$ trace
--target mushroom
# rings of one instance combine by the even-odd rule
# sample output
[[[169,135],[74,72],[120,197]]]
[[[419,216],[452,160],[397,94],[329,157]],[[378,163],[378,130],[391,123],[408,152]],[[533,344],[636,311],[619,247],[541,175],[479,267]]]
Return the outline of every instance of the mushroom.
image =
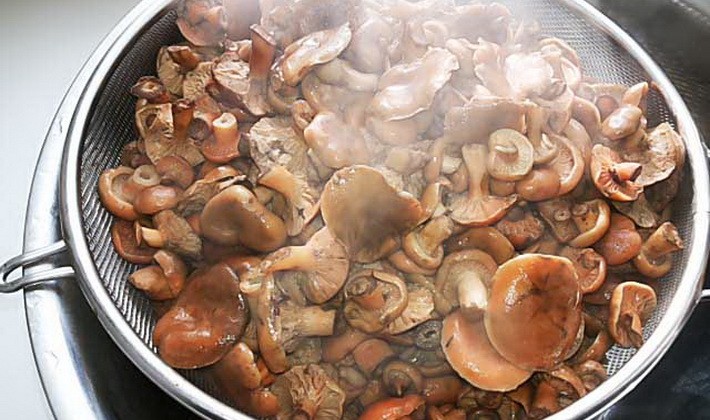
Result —
[[[311,306],[301,307],[289,302],[281,303],[275,289],[275,282],[273,276],[266,275],[259,289],[256,301],[255,317],[257,322],[257,338],[260,352],[270,371],[274,373],[281,373],[289,369],[289,365],[286,355],[286,348],[293,345],[293,341],[301,337],[319,337],[332,335],[335,321],[335,311],[327,311],[318,306]]]
[[[262,118],[250,128],[248,137],[250,149],[250,155],[262,173],[266,173],[272,166],[281,166],[294,175],[306,177],[310,165],[308,154],[308,147],[300,136],[292,127],[292,119],[285,117]]]
[[[270,112],[271,108],[266,98],[266,82],[259,79],[258,75],[252,79],[250,71],[250,64],[242,60],[237,51],[228,51],[218,58],[212,66],[212,76],[215,83],[208,86],[208,92],[219,101],[244,110],[256,117],[264,116]]]
[[[153,76],[143,76],[131,87],[131,94],[140,99],[144,99],[151,104],[160,104],[169,103],[171,98],[167,89],[160,79]]]
[[[115,250],[121,258],[133,264],[150,264],[154,256],[158,249],[150,247],[143,243],[139,243],[136,236],[136,230],[133,223],[120,219],[115,219],[112,226],[111,231],[112,242]]]
[[[251,37],[252,49],[249,59],[250,75],[253,79],[265,82],[268,78],[270,70],[275,58],[277,50],[276,40],[268,32],[265,28],[257,24],[253,24],[248,29]]]
[[[658,126],[647,134],[636,139],[625,140],[620,150],[621,158],[625,161],[638,163],[641,167],[640,172],[635,180],[636,184],[646,187],[666,179],[672,174],[677,167],[682,168],[685,157],[685,147],[681,137],[667,122]]]
[[[610,140],[619,140],[630,136],[637,132],[641,126],[644,119],[643,111],[638,107],[633,105],[625,104],[610,113],[606,119],[602,123],[601,130],[601,134]]]
[[[104,207],[112,214],[118,218],[128,221],[138,220],[139,216],[132,203],[134,196],[126,185],[134,173],[134,169],[127,167],[121,166],[116,168],[106,170],[100,176],[98,185],[99,197]]]
[[[458,235],[451,238],[444,243],[444,253],[447,254],[471,248],[480,250],[490,255],[494,259],[497,264],[501,264],[513,257],[515,253],[515,249],[512,244],[502,232],[501,228],[485,227],[479,228],[471,228]],[[499,226],[507,219],[504,219],[497,225]]]
[[[432,292],[424,288],[408,289],[408,299],[407,305],[401,315],[388,324],[385,329],[388,334],[395,335],[408,331],[429,320],[434,316],[434,298]]]
[[[153,334],[153,340],[162,359],[172,367],[184,369],[192,369],[212,365],[228,353],[244,332],[249,315],[243,298],[240,292],[237,275],[225,264],[218,264],[210,268],[195,272],[188,280],[184,289],[171,309],[157,322]]]
[[[438,48],[430,48],[422,57],[409,63],[404,63],[393,66],[383,74],[379,81],[378,90],[369,107],[369,112],[378,119],[386,122],[404,120],[412,117],[431,107],[437,93],[450,79],[453,71],[459,68],[458,59],[446,49]]]
[[[652,278],[660,278],[664,276],[671,270],[673,261],[672,254],[683,249],[683,242],[675,226],[670,221],[662,224],[659,228],[652,233],[642,246],[640,251],[633,261],[635,267],[644,276]]]
[[[548,165],[553,170],[558,173],[560,180],[558,195],[564,195],[569,193],[576,188],[584,176],[585,160],[579,148],[565,137],[555,135],[551,135],[551,140],[557,144],[558,152]]]
[[[457,402],[459,396],[464,389],[464,382],[458,377],[454,375],[449,375],[424,379],[424,387],[421,393],[424,397],[427,403],[431,406],[439,406],[445,404],[453,404]]]
[[[345,399],[345,393],[323,368],[314,364],[309,364],[295,367],[284,374],[279,376],[271,387],[271,391],[277,396],[281,409],[278,416],[280,418],[333,419],[341,418]]]
[[[156,214],[152,219],[157,229],[153,229],[136,225],[138,243],[144,242],[149,246],[156,248],[163,248],[193,260],[200,260],[202,252],[202,242],[200,238],[192,229],[188,222],[171,210],[165,210]]]
[[[425,400],[419,395],[409,395],[399,398],[391,398],[379,401],[368,405],[366,409],[359,418],[361,420],[372,420],[391,419],[393,420],[404,419],[425,404]]]
[[[489,195],[487,173],[485,165],[487,152],[485,146],[474,144],[462,147],[462,153],[469,175],[469,189],[467,195],[456,197],[451,204],[451,218],[458,223],[467,226],[485,226],[493,224],[505,216],[508,210],[517,200],[517,195],[506,197],[498,197]]]
[[[574,367],[574,370],[581,380],[586,390],[590,392],[598,387],[602,383],[608,379],[608,376],[606,370],[602,364],[594,360],[588,360]]]
[[[615,266],[623,264],[631,260],[640,253],[642,245],[642,239],[639,233],[637,232],[633,221],[625,216],[612,212],[610,220],[610,226],[607,232],[594,246],[595,250],[604,257],[609,266]]]
[[[484,320],[489,339],[494,348],[506,359],[520,368],[530,370],[550,370],[569,357],[578,342],[577,338],[582,327],[581,294],[576,271],[573,264],[565,258],[536,254],[525,254],[512,259],[499,267],[492,279],[492,286]]]
[[[364,341],[355,348],[352,353],[355,363],[365,374],[369,376],[373,374],[381,364],[392,358],[395,354],[389,344],[384,340],[375,338],[371,338]]]
[[[346,331],[338,336],[328,337],[323,339],[322,358],[325,363],[335,363],[343,359],[349,354],[361,343],[369,338],[369,336],[359,330],[353,328],[347,327]]]
[[[304,77],[314,66],[327,63],[333,60],[343,52],[350,42],[352,33],[348,24],[344,24],[335,28],[314,32],[307,35],[285,48],[283,58],[280,63],[282,73],[285,82],[291,86],[296,86],[302,81]]]
[[[272,251],[279,248],[285,243],[287,235],[285,223],[260,203],[251,191],[239,184],[225,189],[210,200],[205,207],[201,215],[200,224],[204,237],[216,243],[228,246],[243,245],[256,251],[265,252]]]
[[[454,223],[448,216],[438,216],[430,221],[420,228],[407,234],[403,239],[402,243],[402,247],[406,255],[417,265],[425,269],[435,269],[440,266],[444,255],[443,242],[449,238],[454,232]]]
[[[581,248],[591,246],[602,238],[609,228],[610,223],[611,211],[608,204],[603,200],[597,199],[590,201],[573,205],[571,209],[571,218],[575,225],[579,231],[579,235],[569,241],[570,246]]]
[[[219,164],[225,164],[240,156],[239,147],[241,135],[239,131],[236,117],[230,113],[224,113],[212,122],[213,131],[213,135],[203,142],[201,148],[202,152],[207,159],[211,162]]]
[[[198,101],[202,97],[206,95],[208,88],[213,81],[213,69],[214,65],[212,61],[205,62],[200,62],[196,67],[185,74],[182,87],[182,96],[185,100],[192,101]]]
[[[488,172],[491,177],[503,181],[517,181],[523,178],[532,170],[533,162],[533,147],[529,140],[523,135],[516,131],[508,129],[500,129],[491,134],[488,144],[489,152],[487,163]]]
[[[177,11],[178,16],[176,24],[185,38],[193,44],[200,46],[216,46],[223,40],[226,22],[226,18],[221,0],[185,0],[179,4]]]
[[[444,320],[441,336],[441,346],[449,363],[460,376],[474,386],[485,390],[501,392],[513,390],[530,378],[532,372],[517,367],[506,360],[494,349],[489,340],[482,321],[471,321],[459,311],[448,315]]]
[[[133,286],[145,292],[153,300],[167,300],[177,298],[184,286],[188,273],[187,268],[177,255],[164,250],[157,251],[153,257],[157,265],[146,267],[136,271],[129,276],[129,280]]]
[[[661,182],[647,189],[640,195],[638,199],[632,202],[619,202],[615,201],[611,203],[618,212],[630,218],[641,228],[655,228],[663,221],[663,215],[656,212],[655,205],[651,203],[647,197],[651,196],[653,192],[659,186],[664,187],[663,190],[669,191],[673,188],[666,188],[665,182]],[[666,207],[664,204],[662,207]]]
[[[558,146],[550,139],[548,135],[544,133],[545,117],[545,111],[542,107],[531,104],[527,108],[526,112],[527,138],[533,147],[534,152],[534,156],[533,160],[535,165],[543,165],[549,163],[555,157],[558,152]]]
[[[471,249],[452,253],[447,255],[437,273],[435,286],[439,294],[435,296],[435,301],[437,312],[443,315],[448,314],[459,306],[462,314],[472,319],[478,319],[486,309],[488,298],[488,289],[491,279],[497,268],[497,264],[490,255],[478,250]]]
[[[572,219],[572,211],[573,203],[569,197],[564,197],[546,201],[537,204],[537,208],[540,215],[550,227],[555,238],[562,243],[566,243],[578,237],[579,231],[576,224]]]
[[[327,63],[319,66],[317,66],[314,70],[319,79],[326,83],[343,87],[352,91],[363,92],[372,92],[376,91],[378,86],[379,76],[374,74],[363,73],[353,68],[351,64],[347,61],[342,59],[337,58]]]
[[[568,259],[573,263],[577,272],[581,292],[584,294],[592,293],[598,290],[603,284],[606,278],[607,265],[605,259],[591,248],[585,248],[583,249],[571,247],[566,247],[561,250],[559,255]]]
[[[331,168],[338,169],[356,164],[366,164],[371,158],[362,132],[357,128],[347,124],[333,112],[322,112],[317,114],[305,129],[303,133],[306,144],[311,147],[322,163]]]
[[[482,143],[495,131],[505,128],[523,132],[525,128],[525,106],[521,103],[507,98],[483,98],[474,96],[469,102],[462,107],[453,107],[446,114],[445,118],[444,131],[447,138],[456,143],[462,143],[475,142]]]
[[[334,174],[325,186],[321,198],[321,213],[325,224],[336,237],[344,243],[352,260],[365,263],[375,261],[395,250],[397,236],[415,226],[422,218],[422,210],[419,201],[407,193],[399,192],[390,186],[381,172],[366,166],[354,166],[341,169]],[[376,201],[362,199],[369,196],[379,197]]]
[[[156,185],[144,189],[138,193],[133,201],[133,207],[139,214],[146,215],[154,215],[162,211],[172,209],[176,207],[181,197],[182,191],[178,187],[160,185]]]
[[[184,159],[178,156],[167,156],[158,160],[155,165],[155,169],[162,183],[173,184],[183,189],[188,188],[194,182],[194,173],[190,164]]]
[[[422,392],[424,387],[424,378],[417,367],[408,363],[395,359],[384,365],[381,376],[384,387],[391,396],[400,397],[406,394],[418,394]]]
[[[530,212],[522,210],[522,208],[514,208],[500,221],[496,224],[495,229],[506,238],[515,249],[524,249],[540,239],[545,231],[544,223]],[[506,261],[513,257],[512,252]],[[496,260],[500,264],[505,262]],[[494,255],[490,251],[489,254]]]
[[[345,296],[345,303],[343,307],[343,313],[346,319],[351,326],[367,333],[374,333],[380,331],[402,314],[408,303],[408,293],[404,282],[398,276],[381,271],[366,269],[355,274],[348,280],[344,288]]]
[[[136,123],[140,134],[144,141],[146,154],[154,164],[162,158],[168,156],[179,156],[185,159],[190,165],[195,166],[203,162],[204,158],[199,149],[192,140],[186,137],[179,137],[175,135],[175,129],[171,103],[165,104],[157,104],[147,105],[139,109],[136,113]]]
[[[515,191],[523,200],[537,202],[551,199],[560,195],[559,193],[561,186],[559,174],[552,169],[546,167],[534,168],[526,177],[515,184]]]
[[[609,332],[616,342],[622,347],[634,347],[639,348],[643,343],[643,324],[651,315],[656,307],[657,301],[655,291],[649,286],[641,283],[629,281],[621,283],[614,289],[609,308]]]
[[[239,179],[236,170],[232,171],[228,169],[223,170],[218,168],[209,173],[209,176],[195,182],[182,194],[181,198],[176,207],[177,212],[184,217],[188,217],[201,214],[205,206],[212,198],[225,189],[233,185]]]
[[[257,364],[255,355],[245,343],[241,342],[235,345],[224,357],[213,366],[213,370],[218,381],[223,384],[231,386],[235,386],[245,390],[251,390],[258,389],[262,383],[262,375]]]
[[[539,240],[523,250],[522,253],[527,254],[536,254],[557,255],[561,245],[554,236],[546,232],[545,232]]]
[[[413,274],[432,275],[436,273],[436,269],[425,269],[419,266],[410,259],[404,251],[398,250],[391,254],[387,258],[388,262],[397,270],[403,273],[408,274]]]
[[[592,148],[592,157],[590,165],[590,169],[592,180],[599,191],[605,196],[613,200],[618,201],[627,202],[636,200],[643,191],[644,186],[635,182],[642,170],[642,166],[638,163],[622,161],[618,154],[612,150],[604,146],[597,144]]]
[[[318,211],[318,207],[315,202],[314,194],[307,181],[298,176],[293,174],[281,166],[275,166],[259,178],[258,183],[280,193],[286,199],[286,210],[284,219],[289,236],[297,236],[302,232],[306,224],[310,222],[316,215]]]
[[[182,96],[183,92],[183,83],[184,79],[183,66],[174,60],[168,50],[170,47],[162,47],[158,53],[156,66],[158,77],[167,90],[172,94],[178,96]]]

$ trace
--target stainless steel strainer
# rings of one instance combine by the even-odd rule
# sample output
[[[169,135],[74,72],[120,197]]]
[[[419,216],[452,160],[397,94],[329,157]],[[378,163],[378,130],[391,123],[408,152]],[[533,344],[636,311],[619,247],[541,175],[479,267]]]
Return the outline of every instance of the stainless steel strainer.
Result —
[[[68,126],[68,134],[63,157],[61,215],[65,242],[18,257],[0,267],[0,292],[10,292],[44,280],[75,276],[102,324],[125,354],[151,379],[174,398],[200,415],[218,418],[245,418],[240,413],[223,403],[210,382],[197,371],[177,372],[160,360],[151,341],[151,332],[156,320],[147,299],[127,282],[127,275],[137,268],[125,262],[114,252],[110,237],[111,216],[101,207],[97,192],[98,177],[103,170],[117,165],[121,148],[126,143],[135,140],[137,135],[133,127],[134,102],[128,90],[139,76],[154,73],[155,58],[160,46],[180,41],[171,0],[145,0],[119,24],[89,61],[96,64]],[[552,418],[575,418],[596,415],[632,390],[657,363],[673,342],[701,297],[710,297],[710,291],[702,291],[702,280],[707,258],[710,220],[710,190],[706,152],[686,106],[663,72],[627,34],[582,0],[504,0],[515,14],[537,20],[545,33],[565,39],[579,52],[586,74],[604,81],[631,84],[644,80],[653,81],[657,87],[649,101],[649,126],[668,121],[679,130],[687,144],[688,160],[682,191],[674,203],[674,221],[686,242],[686,248],[677,258],[674,271],[663,281],[657,309],[644,331],[645,344],[639,351],[614,347],[607,354],[610,380]],[[8,275],[17,268],[43,261],[61,251],[72,255],[73,266],[42,272],[34,269],[30,275],[7,281]]]

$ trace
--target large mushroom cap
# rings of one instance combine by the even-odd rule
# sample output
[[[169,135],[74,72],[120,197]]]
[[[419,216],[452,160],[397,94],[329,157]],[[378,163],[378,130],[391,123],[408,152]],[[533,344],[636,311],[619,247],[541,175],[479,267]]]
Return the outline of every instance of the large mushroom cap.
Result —
[[[515,389],[531,376],[532,372],[515,366],[501,356],[490,343],[482,321],[471,322],[461,312],[457,311],[447,316],[444,321],[441,336],[441,346],[448,361],[457,373],[472,385],[485,390],[503,392]]]
[[[369,152],[362,132],[357,128],[346,124],[342,119],[332,112],[323,112],[316,115],[304,131],[303,135],[307,143],[326,166],[337,169],[355,164],[363,164],[369,162]]]
[[[335,236],[345,244],[352,259],[359,262],[372,262],[392,251],[397,236],[415,226],[422,219],[422,211],[419,201],[407,193],[399,192],[388,184],[381,172],[366,166],[352,166],[337,171],[326,184],[321,199],[321,212],[326,225]]]
[[[564,258],[535,254],[526,254],[515,258],[502,265],[493,277],[490,296],[485,316],[486,330],[493,346],[501,355],[512,363],[524,369],[535,370],[550,370],[557,366],[569,356],[576,343],[582,321],[581,294],[575,269],[571,262]]]

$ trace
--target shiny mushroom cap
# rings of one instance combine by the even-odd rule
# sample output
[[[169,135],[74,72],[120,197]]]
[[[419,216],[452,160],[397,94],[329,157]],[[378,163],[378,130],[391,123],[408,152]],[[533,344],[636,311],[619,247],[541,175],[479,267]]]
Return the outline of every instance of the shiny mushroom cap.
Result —
[[[472,228],[467,230],[462,233],[451,238],[444,243],[444,252],[448,254],[462,250],[471,248],[480,250],[490,255],[495,260],[497,264],[501,264],[512,258],[515,254],[515,249],[513,245],[500,230],[492,227],[484,227],[480,228]]]
[[[177,25],[184,37],[193,44],[199,46],[217,46],[223,39],[225,34],[226,18],[221,0],[186,0],[179,3],[177,12],[178,16],[177,21]]]
[[[627,217],[613,212],[610,219],[610,227],[606,233],[594,246],[595,250],[601,254],[610,266],[615,266],[623,264],[629,261],[638,255],[641,250],[642,244],[642,239],[640,235],[637,231],[633,221]]]
[[[488,171],[491,177],[503,181],[516,181],[522,179],[532,170],[533,162],[533,147],[529,140],[523,135],[516,131],[508,129],[500,129],[491,134],[488,144],[489,152],[487,164]]]
[[[433,293],[429,290],[422,287],[416,287],[408,289],[408,303],[401,315],[388,324],[385,330],[388,334],[396,335],[410,330],[432,319],[434,316],[435,307]]]
[[[461,313],[472,319],[480,318],[486,309],[491,278],[497,269],[496,263],[490,255],[478,250],[471,249],[456,252],[447,255],[437,273],[435,283],[436,290],[440,293],[435,298],[437,312],[443,315],[450,313],[457,307],[461,307]]]
[[[642,166],[633,162],[623,162],[617,153],[606,147],[598,144],[593,147],[590,168],[591,176],[594,183],[598,190],[605,196],[613,200],[618,201],[627,202],[636,200],[643,191],[644,186],[635,182],[642,170]]]
[[[607,267],[606,260],[599,254],[590,248],[583,248],[565,247],[560,252],[560,256],[567,258],[573,263],[577,272],[581,292],[584,294],[592,293],[598,290],[604,283],[606,279]]]
[[[454,231],[454,223],[448,216],[438,216],[428,222],[420,228],[407,234],[403,239],[402,243],[402,247],[406,255],[417,265],[426,270],[432,270],[437,268],[441,263],[444,256],[444,252],[442,243],[452,235]]]
[[[419,201],[407,193],[399,192],[389,185],[382,173],[375,169],[365,166],[352,166],[337,171],[326,184],[321,197],[321,212],[326,225],[335,236],[346,245],[351,259],[358,262],[373,262],[394,250],[397,236],[413,227],[421,220],[422,210]],[[370,200],[366,197],[378,197],[378,200]]]
[[[279,376],[271,387],[272,392],[277,396],[281,407],[280,418],[334,419],[341,418],[345,399],[345,394],[336,381],[331,378],[325,370],[318,365],[311,364],[294,367],[284,374]]]
[[[284,219],[289,236],[296,236],[300,234],[306,225],[315,217],[318,210],[315,200],[315,194],[305,179],[290,172],[281,166],[275,166],[258,179],[259,184],[267,187],[281,194],[286,201],[286,208],[284,212]]]
[[[650,286],[636,282],[623,282],[614,289],[609,306],[609,331],[616,342],[623,347],[629,347],[633,346],[639,348],[643,343],[643,323],[649,318],[656,306],[657,302],[655,291]]]
[[[568,357],[577,343],[578,334],[582,325],[581,294],[575,269],[571,262],[565,258],[536,254],[526,254],[515,258],[502,265],[493,276],[490,296],[485,316],[486,331],[493,346],[503,357],[520,368],[531,370],[547,370],[552,369]]]
[[[99,179],[98,189],[100,201],[108,211],[121,220],[132,221],[139,219],[139,215],[135,209],[132,202],[136,195],[126,186],[134,173],[134,169],[123,166],[115,168],[106,170],[101,175]]]
[[[280,64],[284,80],[289,86],[295,86],[302,81],[306,74],[315,66],[327,63],[333,60],[340,55],[350,42],[352,34],[348,23],[335,28],[320,31],[309,34],[290,45],[284,51],[284,57]]]

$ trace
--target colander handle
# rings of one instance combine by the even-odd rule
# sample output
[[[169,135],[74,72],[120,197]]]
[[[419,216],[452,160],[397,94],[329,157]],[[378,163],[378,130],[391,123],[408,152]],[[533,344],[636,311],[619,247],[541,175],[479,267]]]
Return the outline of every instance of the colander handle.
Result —
[[[41,262],[50,257],[64,252],[68,249],[66,243],[62,240],[48,246],[32,251],[27,252],[10,259],[0,266],[0,293],[12,293],[36,284],[56,279],[74,277],[74,269],[68,266],[49,269],[28,274],[19,277],[14,279],[8,279],[9,276],[19,268],[25,268],[30,265],[36,263]]]

